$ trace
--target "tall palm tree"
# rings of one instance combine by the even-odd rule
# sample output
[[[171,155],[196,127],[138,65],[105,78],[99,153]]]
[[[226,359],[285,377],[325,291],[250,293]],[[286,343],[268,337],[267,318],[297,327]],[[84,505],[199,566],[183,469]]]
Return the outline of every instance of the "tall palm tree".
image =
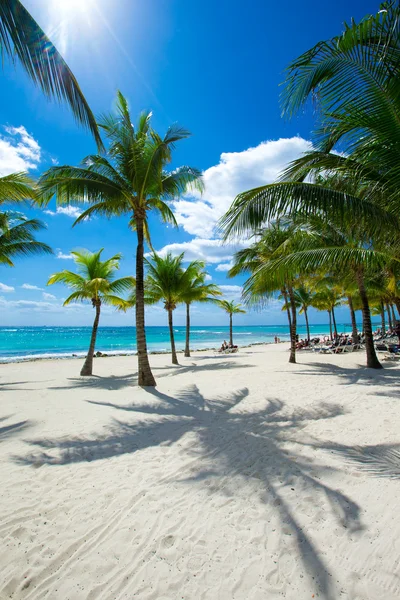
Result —
[[[0,264],[4,264],[8,266],[14,267],[14,258],[19,257],[24,257],[43,253],[48,254],[53,254],[52,249],[46,244],[36,241],[35,236],[36,231],[45,229],[46,225],[40,221],[35,219],[29,219],[19,213],[13,212],[4,212],[0,214]]]
[[[105,261],[101,260],[102,249],[94,253],[84,250],[71,252],[78,269],[78,273],[66,270],[53,274],[48,281],[48,285],[63,283],[73,291],[64,302],[64,307],[73,302],[79,302],[90,301],[95,309],[95,315],[89,348],[84,364],[80,372],[81,376],[92,375],[93,367],[93,359],[102,303],[119,307],[125,302],[117,295],[131,289],[134,284],[134,278],[128,277],[114,279],[116,272],[119,268],[121,255],[117,254]]]
[[[57,49],[39,25],[19,0],[0,0],[0,53],[2,57],[7,56],[13,61],[17,58],[31,79],[48,97],[67,101],[77,121],[90,130],[94,137],[99,148],[103,148],[96,121],[74,75]]]
[[[166,202],[181,195],[190,185],[202,189],[201,175],[198,170],[185,166],[167,172],[166,168],[172,157],[172,152],[177,142],[190,136],[189,132],[176,125],[170,127],[163,138],[151,127],[151,113],[145,112],[140,115],[137,126],[133,125],[127,102],[123,95],[118,91],[116,113],[101,118],[100,124],[110,144],[106,155],[93,155],[86,158],[81,167],[62,166],[49,169],[40,179],[41,194],[40,203],[45,205],[55,195],[59,204],[79,203],[90,204],[74,224],[93,215],[109,217],[127,215],[129,219],[129,226],[137,232],[136,266],[136,331],[138,355],[138,383],[142,386],[154,386],[155,382],[148,359],[145,329],[144,296],[144,246],[145,238],[150,242],[148,219],[149,212],[157,213],[164,222],[176,225],[175,217]]]
[[[243,306],[239,303],[235,303],[232,299],[232,301],[224,300],[217,299],[215,302],[227,313],[229,314],[229,320],[230,334],[229,332],[230,345],[233,345],[233,314],[243,314],[247,312],[241,307]]]
[[[216,297],[220,296],[221,292],[217,285],[205,283],[206,278],[205,263],[199,261],[197,273],[193,271],[193,276],[187,281],[187,288],[182,295],[182,299],[186,306],[186,335],[184,357],[190,357],[190,307],[193,302],[198,302],[202,303],[207,302],[214,302]]]
[[[190,282],[198,275],[203,263],[196,261],[191,262],[185,270],[183,266],[184,253],[174,258],[169,252],[164,258],[154,253],[151,260],[145,260],[147,268],[147,273],[145,281],[145,304],[155,304],[163,300],[164,307],[168,314],[168,321],[170,336],[172,359],[172,363],[177,365],[178,361],[176,353],[173,323],[173,312],[179,303],[183,303],[187,301]]]

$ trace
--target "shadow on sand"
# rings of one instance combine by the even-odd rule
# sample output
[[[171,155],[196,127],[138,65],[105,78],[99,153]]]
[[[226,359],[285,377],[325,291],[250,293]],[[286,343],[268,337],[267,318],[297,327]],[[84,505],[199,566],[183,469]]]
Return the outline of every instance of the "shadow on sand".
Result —
[[[29,456],[14,458],[20,465],[68,465],[85,461],[94,461],[136,452],[153,446],[176,444],[186,433],[195,432],[197,439],[196,447],[200,468],[195,476],[183,477],[180,481],[184,484],[214,478],[230,477],[237,484],[237,477],[261,487],[260,497],[265,504],[273,507],[283,527],[289,530],[300,557],[308,573],[318,587],[320,596],[330,600],[337,598],[332,578],[318,549],[302,527],[282,490],[288,486],[299,494],[311,495],[316,503],[326,499],[335,518],[346,533],[361,531],[360,507],[341,491],[331,488],[322,481],[323,477],[334,471],[334,468],[317,462],[292,449],[306,447],[315,449],[320,446],[299,441],[298,431],[310,422],[331,419],[343,414],[343,409],[334,405],[320,405],[312,409],[288,412],[284,403],[276,399],[269,399],[265,408],[256,412],[243,411],[240,404],[244,399],[251,401],[247,387],[221,397],[206,398],[194,384],[171,396],[154,389],[147,392],[151,398],[151,404],[135,404],[130,406],[90,401],[107,409],[119,410],[126,418],[134,413],[141,415],[141,421],[132,423],[114,418],[105,432],[89,437],[29,440],[35,449]],[[290,453],[285,445],[292,442]],[[211,461],[213,467],[205,468]]]
[[[69,378],[67,386],[60,386],[48,387],[52,390],[57,390],[79,388],[87,388],[113,390],[119,390],[137,385],[137,373],[130,375],[105,377],[97,375],[86,377]],[[161,367],[153,367],[152,371],[164,371],[157,373],[156,378],[170,377],[187,373],[200,373],[204,371],[208,372],[210,371],[236,369],[248,369],[254,365],[226,361],[213,364],[197,365],[195,362],[190,365],[173,365]]]

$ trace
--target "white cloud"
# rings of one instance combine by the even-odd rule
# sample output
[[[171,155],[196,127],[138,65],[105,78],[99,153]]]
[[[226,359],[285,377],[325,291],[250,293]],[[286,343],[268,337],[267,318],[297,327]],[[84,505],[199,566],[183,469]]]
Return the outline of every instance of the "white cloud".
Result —
[[[210,274],[206,274],[205,279],[205,281],[212,281],[212,276]]]
[[[241,300],[242,291],[242,287],[237,285],[220,285],[219,287],[223,294],[225,296],[231,299]]]
[[[0,177],[11,173],[31,170],[36,169],[41,159],[41,149],[38,143],[27,131],[24,126],[18,127],[4,127],[5,130],[8,135],[0,135]]]
[[[56,211],[49,210],[45,210],[44,213],[51,216],[62,215],[64,215],[75,219],[79,217],[82,213],[76,206],[73,206],[69,205],[69,206],[62,207],[62,206],[57,207]]]
[[[37,286],[25,283],[21,286],[22,289],[31,290],[39,291],[43,291],[43,288],[41,288]]]
[[[65,254],[60,251],[59,250],[56,256],[57,259],[61,259],[66,260],[73,259],[73,256],[70,254]]]
[[[5,285],[7,284],[0,283],[0,291],[4,293],[10,293],[15,291],[15,288],[11,286]]]
[[[228,263],[223,263],[219,264],[216,268],[216,271],[222,272],[226,272],[230,270],[234,264],[231,262]]]
[[[53,295],[49,293],[45,292],[44,291],[42,295],[44,300],[55,300],[57,299],[56,296]]]
[[[295,137],[263,142],[257,146],[240,152],[222,153],[219,164],[209,168],[203,174],[205,186],[205,191],[202,198],[196,191],[192,196],[172,203],[177,221],[189,234],[204,238],[211,238],[215,236],[215,227],[220,217],[227,211],[237,194],[246,190],[275,181],[287,164],[312,147],[310,142],[300,137]]]
[[[195,238],[187,242],[169,244],[165,246],[160,250],[156,252],[164,257],[169,252],[175,255],[181,254],[183,251],[185,254],[185,261],[202,260],[211,263],[219,263],[222,261],[230,260],[235,251],[246,246],[244,243],[226,244],[225,246],[220,240],[214,239],[209,239]]]

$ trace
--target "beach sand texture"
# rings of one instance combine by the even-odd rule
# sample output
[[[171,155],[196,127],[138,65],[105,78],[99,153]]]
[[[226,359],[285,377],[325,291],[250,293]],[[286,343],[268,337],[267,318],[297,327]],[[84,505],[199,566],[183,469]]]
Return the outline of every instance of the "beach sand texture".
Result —
[[[79,378],[80,361],[69,360],[0,365],[1,530],[0,565],[0,599],[101,600],[121,599],[166,600],[224,600],[307,599],[392,600],[400,598],[400,418],[400,364],[386,363],[382,373],[365,369],[363,353],[324,356],[299,352],[298,365],[288,365],[287,344],[249,348],[229,357],[197,352],[190,360],[179,356],[181,367],[172,368],[168,354],[150,357],[159,386],[151,391],[136,388],[132,374],[136,361],[133,356],[95,359],[96,378]]]

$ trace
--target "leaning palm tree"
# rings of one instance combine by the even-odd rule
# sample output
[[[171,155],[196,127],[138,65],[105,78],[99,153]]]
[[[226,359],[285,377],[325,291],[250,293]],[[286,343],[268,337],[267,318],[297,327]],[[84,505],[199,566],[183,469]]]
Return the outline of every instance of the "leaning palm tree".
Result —
[[[52,249],[46,244],[35,240],[35,233],[45,228],[45,224],[38,220],[34,219],[29,219],[19,213],[13,212],[0,213],[0,264],[4,264],[9,266],[14,267],[14,259],[18,257],[26,257],[43,253],[48,254],[52,254]]]
[[[214,302],[216,297],[220,296],[221,292],[217,285],[213,284],[206,284],[205,281],[206,280],[205,263],[199,261],[197,272],[193,272],[193,277],[190,278],[187,283],[187,288],[182,295],[182,299],[186,306],[186,336],[184,356],[186,357],[190,357],[190,307],[193,302],[198,302],[202,303],[207,302]]]
[[[93,155],[86,158],[82,167],[61,166],[51,168],[40,179],[41,193],[40,204],[46,204],[55,194],[58,204],[81,203],[90,205],[77,220],[75,224],[93,215],[110,217],[128,215],[130,228],[136,230],[137,238],[136,265],[136,330],[138,357],[138,383],[142,386],[154,386],[155,382],[148,359],[145,329],[144,298],[144,240],[150,241],[148,218],[150,212],[157,213],[165,223],[177,224],[167,201],[177,197],[192,185],[202,190],[201,173],[195,169],[186,166],[167,171],[175,144],[189,136],[189,132],[176,125],[171,126],[163,138],[151,128],[151,113],[145,112],[140,115],[137,126],[133,125],[127,102],[123,95],[118,91],[116,113],[102,118],[100,124],[109,142],[109,147],[106,155]]]
[[[164,307],[168,314],[168,321],[171,345],[172,363],[177,365],[178,361],[176,351],[173,324],[173,312],[179,303],[183,303],[187,301],[189,284],[199,272],[202,265],[199,261],[194,261],[190,263],[187,269],[183,269],[182,263],[183,263],[184,254],[174,257],[169,252],[164,258],[154,253],[151,260],[146,260],[147,270],[147,274],[145,282],[145,304],[155,304],[163,300]]]
[[[230,341],[230,345],[233,345],[233,314],[243,314],[247,312],[241,307],[243,306],[239,303],[235,303],[232,299],[232,301],[218,299],[214,302],[227,313],[229,314],[230,331],[229,336]]]
[[[48,281],[48,285],[63,283],[73,291],[64,302],[64,307],[73,302],[79,302],[90,301],[95,309],[95,315],[89,348],[84,364],[80,372],[81,376],[92,375],[93,367],[93,359],[102,303],[121,308],[125,301],[117,295],[131,289],[134,284],[134,280],[131,276],[114,280],[115,274],[119,267],[121,255],[117,254],[105,261],[101,260],[102,249],[94,253],[84,250],[71,252],[78,269],[78,273],[66,270],[53,274]]]
[[[16,57],[34,84],[41,88],[46,96],[59,100],[65,100],[71,108],[76,120],[90,130],[94,137],[99,148],[103,148],[95,118],[91,111],[75,77],[63,58],[54,45],[39,25],[19,0],[0,0],[0,53],[2,57],[7,56],[14,62]]]

